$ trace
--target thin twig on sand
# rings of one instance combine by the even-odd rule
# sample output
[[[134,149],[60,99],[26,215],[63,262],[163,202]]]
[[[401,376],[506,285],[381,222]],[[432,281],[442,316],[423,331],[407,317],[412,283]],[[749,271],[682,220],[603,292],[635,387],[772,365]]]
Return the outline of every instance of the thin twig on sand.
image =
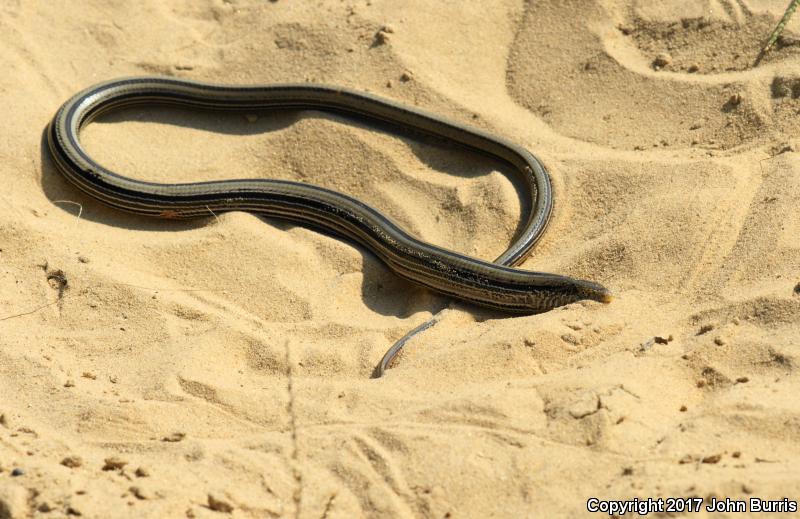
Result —
[[[781,19],[773,31],[762,49],[756,59],[754,65],[758,65],[766,54],[774,45],[783,31],[785,27],[797,8],[800,4],[800,0],[791,0]]]

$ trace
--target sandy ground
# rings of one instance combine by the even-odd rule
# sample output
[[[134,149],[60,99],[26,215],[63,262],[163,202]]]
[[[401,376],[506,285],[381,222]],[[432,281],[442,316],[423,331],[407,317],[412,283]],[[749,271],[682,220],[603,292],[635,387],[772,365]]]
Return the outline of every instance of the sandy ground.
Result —
[[[0,47],[2,111],[0,218],[0,517],[431,517],[574,517],[586,514],[587,498],[670,497],[800,499],[800,352],[800,48],[797,18],[779,47],[754,69],[751,62],[787,3],[768,0],[602,0],[385,2],[376,0],[277,1],[225,0],[43,2],[7,0],[0,5]],[[494,131],[534,150],[552,172],[557,205],[552,225],[524,268],[568,274],[604,283],[618,296],[612,304],[578,303],[536,316],[510,318],[476,309],[458,309],[413,343],[385,379],[369,379],[373,368],[391,343],[450,301],[398,279],[365,249],[299,226],[237,212],[190,223],[143,219],[109,210],[65,183],[42,148],[41,133],[59,105],[74,92],[101,80],[149,73],[230,83],[321,82],[366,90]],[[498,256],[512,236],[522,208],[504,167],[474,155],[318,112],[293,112],[251,117],[139,108],[107,116],[85,130],[87,147],[104,165],[136,178],[167,182],[244,177],[292,178],[330,187],[368,201],[429,242],[488,259]],[[692,517],[742,516],[698,513]]]

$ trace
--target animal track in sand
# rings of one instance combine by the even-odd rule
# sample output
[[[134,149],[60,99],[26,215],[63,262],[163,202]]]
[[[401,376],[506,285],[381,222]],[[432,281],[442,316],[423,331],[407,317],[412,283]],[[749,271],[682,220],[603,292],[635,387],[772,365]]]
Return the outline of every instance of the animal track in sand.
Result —
[[[597,0],[582,5],[583,16],[575,18],[569,3],[528,3],[509,55],[506,83],[511,97],[536,114],[555,129],[568,136],[614,148],[640,150],[654,148],[696,148],[718,150],[765,143],[776,123],[784,130],[797,131],[799,123],[777,110],[774,92],[770,93],[768,64],[791,62],[800,54],[800,45],[794,45],[794,36],[785,32],[782,45],[756,69],[751,68],[763,39],[780,13],[755,13],[741,6],[712,10],[713,16],[705,16],[703,10],[687,14],[680,4],[654,6],[629,2],[619,5]],[[547,27],[560,27],[557,32]]]
[[[708,293],[731,290],[744,284],[753,288],[757,293],[768,294],[765,290],[775,289],[775,293],[783,294],[787,297],[791,295],[796,267],[800,262],[800,218],[796,216],[796,194],[800,188],[800,180],[792,171],[790,153],[762,160],[754,170],[761,173],[758,184],[729,198],[727,204],[732,207],[735,217],[720,215],[715,225],[720,236],[727,234],[725,246],[718,249],[717,255],[713,259],[714,269],[705,271],[702,276],[696,276],[696,288]],[[719,232],[727,228],[727,232]]]
[[[776,24],[772,17],[764,14],[745,13],[739,21],[705,17],[686,17],[671,21],[651,20],[635,17],[630,22],[619,24],[617,28],[640,52],[644,59],[660,70],[701,74],[713,74],[723,72],[750,70],[763,44],[763,40]],[[783,35],[774,52],[766,54],[762,65],[800,55],[800,40],[788,35]],[[670,55],[665,64],[657,57],[664,54]]]
[[[761,297],[753,297],[736,302],[710,308],[697,313],[692,316],[693,323],[720,321],[731,321],[735,320],[750,322],[764,328],[771,327],[790,326],[800,320],[800,302],[793,298]]]

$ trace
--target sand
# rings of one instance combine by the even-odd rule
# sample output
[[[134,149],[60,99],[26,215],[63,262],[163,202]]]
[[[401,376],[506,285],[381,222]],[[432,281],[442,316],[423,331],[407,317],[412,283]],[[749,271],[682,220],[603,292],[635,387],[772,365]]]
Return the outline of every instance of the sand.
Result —
[[[0,517],[323,517],[573,517],[585,515],[587,500],[670,497],[793,499],[800,498],[800,352],[800,53],[798,16],[779,45],[757,68],[752,62],[786,4],[772,0],[400,2],[357,0],[308,2],[225,0],[30,2],[6,0],[0,7],[0,89],[3,99],[0,163]],[[366,90],[496,132],[534,151],[553,174],[556,202],[553,224],[523,267],[600,281],[617,295],[612,304],[577,303],[538,315],[517,318],[457,305],[439,325],[414,341],[384,379],[369,378],[388,346],[451,301],[398,279],[364,248],[307,228],[243,213],[227,213],[188,223],[146,219],[107,209],[63,180],[42,146],[42,131],[60,104],[76,91],[104,79],[149,73],[227,83],[320,82]],[[162,182],[254,177],[295,179],[336,189],[367,201],[427,241],[489,260],[505,250],[523,209],[506,167],[464,151],[316,111],[228,115],[136,107],[103,118],[85,130],[85,143],[101,163],[128,176]]]

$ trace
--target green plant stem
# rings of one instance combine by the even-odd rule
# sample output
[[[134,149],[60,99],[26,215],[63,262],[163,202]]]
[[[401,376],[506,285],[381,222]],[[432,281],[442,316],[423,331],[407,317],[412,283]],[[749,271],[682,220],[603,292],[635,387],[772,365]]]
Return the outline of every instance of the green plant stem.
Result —
[[[800,0],[791,0],[780,21],[770,35],[770,36],[766,43],[760,52],[755,62],[755,66],[760,62],[768,51],[772,48],[800,3]]]

